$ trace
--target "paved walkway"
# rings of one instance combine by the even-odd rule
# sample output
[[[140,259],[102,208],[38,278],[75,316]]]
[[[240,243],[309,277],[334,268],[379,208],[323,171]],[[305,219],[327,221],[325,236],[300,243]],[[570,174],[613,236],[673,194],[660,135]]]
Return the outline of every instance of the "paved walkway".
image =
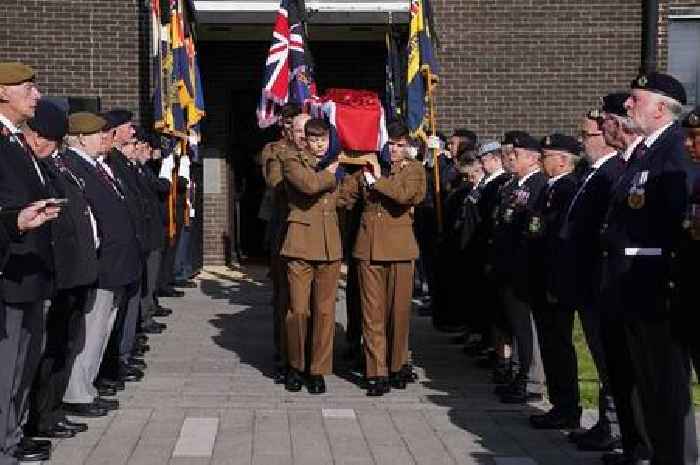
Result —
[[[327,378],[328,394],[314,397],[305,392],[291,394],[271,381],[271,325],[270,290],[263,268],[251,268],[244,274],[223,269],[210,269],[199,276],[200,289],[188,290],[185,298],[164,301],[175,310],[166,333],[149,338],[152,349],[147,356],[148,370],[143,382],[130,384],[120,395],[121,409],[104,418],[88,421],[90,430],[73,439],[56,442],[51,465],[366,465],[455,465],[460,464],[531,465],[598,464],[598,454],[581,454],[569,445],[562,433],[533,431],[528,425],[527,416],[536,406],[524,408],[505,407],[495,401],[484,372],[473,368],[458,346],[449,344],[449,337],[433,331],[428,318],[414,317],[412,324],[412,347],[420,381],[402,392],[397,391],[378,399],[367,398],[362,390],[340,376]],[[338,311],[337,354],[341,351],[344,337],[342,312]]]

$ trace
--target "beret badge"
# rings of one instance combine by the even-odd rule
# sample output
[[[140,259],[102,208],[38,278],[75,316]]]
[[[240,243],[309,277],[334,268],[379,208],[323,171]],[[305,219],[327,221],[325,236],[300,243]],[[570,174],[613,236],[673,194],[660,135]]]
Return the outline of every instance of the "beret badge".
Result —
[[[648,83],[648,79],[646,75],[641,75],[637,80],[637,85],[641,88],[645,88]]]
[[[700,126],[700,117],[699,115],[695,113],[691,113],[688,117],[688,121],[691,126],[695,127]]]

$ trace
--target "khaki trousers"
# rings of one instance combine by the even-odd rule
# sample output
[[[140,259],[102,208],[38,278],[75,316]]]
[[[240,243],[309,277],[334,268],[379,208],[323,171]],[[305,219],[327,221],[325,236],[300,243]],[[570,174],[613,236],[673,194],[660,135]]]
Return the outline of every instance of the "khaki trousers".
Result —
[[[280,362],[286,366],[287,360],[286,316],[289,300],[286,263],[284,258],[277,254],[273,254],[270,258],[270,271],[273,287],[273,334],[275,351],[280,357]]]
[[[289,303],[286,318],[288,360],[291,367],[302,372],[306,369],[306,344],[308,319],[312,317],[312,329],[310,375],[327,375],[332,373],[333,349],[333,341],[335,326],[335,302],[341,263],[340,261],[327,262],[309,261],[301,259],[286,259],[286,266],[289,289]]]
[[[397,373],[408,360],[408,341],[414,265],[412,261],[388,262],[374,262],[359,259],[358,264],[361,306],[362,310],[364,346],[366,361],[366,377],[388,377],[389,371]]]

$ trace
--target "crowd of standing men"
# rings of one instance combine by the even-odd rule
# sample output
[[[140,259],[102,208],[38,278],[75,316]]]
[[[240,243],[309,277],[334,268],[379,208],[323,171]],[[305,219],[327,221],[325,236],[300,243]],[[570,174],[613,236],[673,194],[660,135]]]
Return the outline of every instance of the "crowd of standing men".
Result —
[[[628,91],[602,96],[600,105],[581,118],[579,138],[557,133],[538,139],[523,131],[507,131],[502,140],[480,143],[472,130],[457,130],[449,140],[429,139],[427,146],[410,138],[400,122],[389,125],[389,156],[347,153],[328,159],[328,126],[289,104],[282,109],[283,138],[262,150],[261,163],[271,200],[268,230],[274,288],[275,340],[279,378],[290,391],[299,391],[305,382],[310,393],[324,392],[323,375],[331,373],[334,309],[341,260],[345,255],[349,354],[363,352],[364,386],[370,396],[383,395],[413,380],[407,345],[414,275],[428,284],[433,322],[438,330],[463,332],[464,350],[492,370],[495,393],[503,403],[522,404],[548,396],[552,410],[529,418],[534,429],[570,429],[569,439],[581,450],[602,451],[605,464],[696,464],[698,457],[691,383],[691,359],[698,370],[700,353],[694,330],[692,273],[700,236],[700,110],[683,115],[686,93],[674,77],[654,72],[636,77]],[[580,429],[581,411],[576,350],[573,342],[574,322],[577,311],[600,379],[598,424],[587,430]],[[445,210],[442,230],[436,226],[436,202]],[[435,189],[434,163],[438,163],[439,189]]]
[[[141,356],[149,350],[148,335],[160,333],[167,327],[153,318],[169,316],[172,311],[159,305],[158,296],[176,297],[184,294],[172,286],[194,287],[191,281],[176,282],[174,265],[179,236],[190,215],[190,163],[187,154],[161,147],[161,139],[133,125],[131,112],[118,109],[102,114],[79,112],[68,115],[58,103],[42,97],[34,81],[36,72],[22,63],[0,63],[0,219],[0,263],[0,465],[50,459],[51,442],[36,437],[70,438],[88,429],[87,424],[74,421],[76,417],[100,417],[120,407],[116,396],[126,382],[141,381],[146,365]]]

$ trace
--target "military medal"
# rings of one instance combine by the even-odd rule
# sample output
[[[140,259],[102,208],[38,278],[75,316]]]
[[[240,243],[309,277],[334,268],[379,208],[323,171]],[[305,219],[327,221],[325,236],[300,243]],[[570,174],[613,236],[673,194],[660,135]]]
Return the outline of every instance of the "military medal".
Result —
[[[643,171],[635,175],[634,179],[628,195],[628,204],[630,208],[637,210],[643,208],[645,204],[645,190],[644,185],[646,184],[648,177],[648,171]]]
[[[530,233],[533,235],[539,235],[539,234],[542,230],[542,224],[541,220],[539,216],[533,216],[530,221],[529,226],[528,228]]]
[[[513,218],[514,210],[511,208],[507,208],[504,212],[503,217],[503,221],[506,223],[511,223]]]

